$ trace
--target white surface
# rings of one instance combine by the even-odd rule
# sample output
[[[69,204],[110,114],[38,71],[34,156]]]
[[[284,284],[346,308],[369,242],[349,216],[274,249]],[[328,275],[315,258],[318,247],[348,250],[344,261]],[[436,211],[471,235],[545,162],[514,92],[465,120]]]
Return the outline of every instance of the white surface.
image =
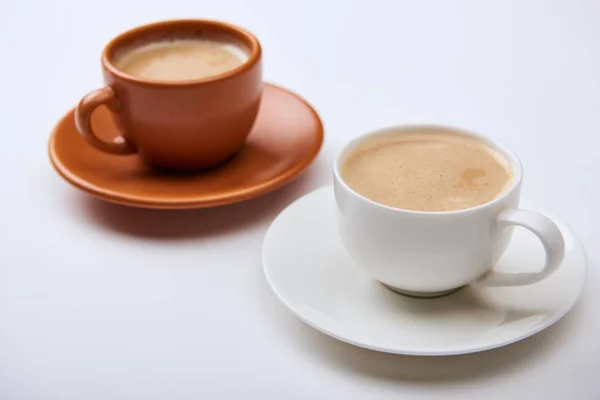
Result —
[[[463,354],[496,348],[525,338],[546,328],[564,316],[573,306],[581,294],[587,270],[585,253],[578,240],[564,223],[557,221],[564,235],[566,254],[560,269],[550,277],[536,284],[517,287],[487,287],[480,285],[470,285],[453,294],[433,299],[418,299],[398,295],[376,281],[366,272],[354,263],[345,249],[336,226],[333,187],[325,187],[306,195],[289,206],[276,218],[265,235],[262,258],[265,274],[271,287],[284,304],[303,321],[337,339],[366,348],[390,353],[431,356]],[[545,258],[543,249],[536,237],[524,230],[516,231],[506,252],[497,265],[495,270],[511,273],[542,264]]]
[[[242,398],[331,399],[504,399],[514,396],[530,399],[598,399],[600,363],[600,246],[599,134],[600,123],[600,4],[596,0],[458,1],[271,1],[261,0],[33,1],[3,1],[0,6],[1,199],[0,320],[0,400],[238,399]],[[463,126],[502,140],[520,155],[526,172],[523,196],[568,223],[580,237],[589,255],[590,275],[581,301],[563,320],[529,340],[482,354],[443,358],[400,357],[355,348],[314,331],[291,315],[270,291],[261,272],[261,240],[270,221],[292,200],[316,187],[331,183],[333,155],[352,137],[383,125],[427,122]],[[323,152],[313,168],[296,183],[272,195],[244,204],[212,210],[178,213],[131,210],[92,201],[65,184],[52,170],[46,156],[46,142],[53,124],[88,91],[100,85],[99,55],[104,44],[117,33],[137,24],[172,17],[204,17],[225,19],[247,27],[261,39],[265,53],[265,78],[305,95],[322,115],[327,134]]]
[[[338,231],[347,252],[358,265],[377,280],[401,292],[423,297],[433,297],[456,289],[476,280],[480,283],[492,286],[511,286],[531,284],[542,280],[553,273],[559,266],[563,257],[565,244],[558,228],[551,220],[538,212],[519,209],[523,177],[522,165],[517,156],[505,146],[479,134],[443,126],[421,125],[388,127],[367,133],[352,141],[340,151],[334,162],[334,188]],[[449,212],[424,212],[397,209],[374,202],[351,189],[341,177],[341,167],[348,155],[367,141],[401,133],[428,133],[468,135],[485,142],[510,164],[513,176],[511,185],[502,195],[487,203],[464,210]],[[515,225],[526,228],[538,237],[546,252],[545,261],[540,262],[541,268],[510,273],[503,273],[492,269],[506,249]]]

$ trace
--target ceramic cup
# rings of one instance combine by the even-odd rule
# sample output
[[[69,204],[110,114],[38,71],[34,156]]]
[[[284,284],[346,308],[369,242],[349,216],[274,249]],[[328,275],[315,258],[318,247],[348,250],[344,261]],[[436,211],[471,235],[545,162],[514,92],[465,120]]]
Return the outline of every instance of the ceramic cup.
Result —
[[[399,126],[368,133],[349,143],[336,158],[334,166],[334,184],[338,226],[342,240],[350,256],[356,263],[377,280],[400,293],[422,297],[431,297],[446,294],[472,282],[492,286],[529,285],[547,278],[560,266],[564,253],[564,240],[559,228],[548,217],[536,212],[518,209],[523,175],[521,163],[514,153],[503,145],[480,135],[451,128],[435,126]],[[468,209],[446,212],[421,212],[394,208],[377,203],[353,191],[341,178],[340,168],[345,156],[369,137],[397,132],[432,131],[464,134],[475,137],[504,156],[513,169],[513,184],[505,193],[490,202]],[[532,270],[516,272],[497,272],[492,269],[508,246],[515,225],[526,228],[536,235],[544,247],[546,258],[545,263],[537,273],[536,266],[522,266]]]
[[[89,144],[104,152],[120,155],[138,153],[145,161],[160,167],[189,170],[210,167],[225,161],[243,147],[257,115],[263,87],[261,65],[261,48],[257,39],[251,34],[240,28],[225,23],[205,20],[174,20],[145,25],[123,33],[110,41],[103,51],[101,60],[105,86],[89,93],[83,97],[76,109],[75,120],[77,128]],[[195,80],[169,82],[140,79],[124,73],[115,67],[114,60],[119,51],[143,42],[190,36],[205,36],[231,40],[249,53],[248,60],[237,68],[218,75]],[[112,140],[105,140],[95,132],[91,122],[91,114],[100,105],[106,106],[112,113],[120,135]]]

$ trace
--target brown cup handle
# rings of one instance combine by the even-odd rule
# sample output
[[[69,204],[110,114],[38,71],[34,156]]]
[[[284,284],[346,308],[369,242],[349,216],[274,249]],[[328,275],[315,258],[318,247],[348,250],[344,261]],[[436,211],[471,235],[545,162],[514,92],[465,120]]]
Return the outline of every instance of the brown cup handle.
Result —
[[[111,143],[100,139],[95,134],[91,125],[91,118],[92,114],[98,106],[105,105],[118,119],[117,104],[117,99],[114,91],[111,87],[107,86],[100,89],[95,90],[87,94],[82,98],[77,107],[75,113],[75,124],[78,130],[89,144],[102,151],[113,154],[122,155],[132,154],[136,152],[135,146],[125,138],[121,132]]]

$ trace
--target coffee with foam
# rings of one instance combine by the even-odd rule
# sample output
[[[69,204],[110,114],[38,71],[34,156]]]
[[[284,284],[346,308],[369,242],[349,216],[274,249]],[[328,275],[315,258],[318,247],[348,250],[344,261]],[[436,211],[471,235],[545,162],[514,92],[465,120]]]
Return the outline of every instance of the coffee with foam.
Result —
[[[432,131],[399,132],[370,138],[362,142],[343,159],[341,167],[341,176],[348,186],[359,194],[379,203],[396,208],[419,211],[451,211],[465,209],[487,203],[502,195],[512,184],[512,171],[507,161],[502,155],[479,140],[467,135],[432,130]]]
[[[201,38],[182,38],[184,39],[164,40],[147,43],[128,49],[117,55],[114,64],[121,71],[137,78],[172,82],[199,79],[218,75],[236,68],[248,60],[248,54],[235,44],[223,41]]]

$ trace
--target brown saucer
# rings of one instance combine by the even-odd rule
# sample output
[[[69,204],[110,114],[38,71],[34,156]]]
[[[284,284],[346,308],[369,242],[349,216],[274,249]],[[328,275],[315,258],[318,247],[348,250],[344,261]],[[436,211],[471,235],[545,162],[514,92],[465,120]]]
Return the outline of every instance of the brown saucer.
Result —
[[[221,166],[208,171],[192,174],[181,174],[161,172],[143,163],[137,155],[121,156],[110,155],[97,150],[86,143],[75,127],[73,110],[69,111],[54,128],[49,143],[49,156],[54,167],[63,178],[79,189],[107,201],[135,207],[166,209],[185,209],[210,207],[238,202],[259,196],[282,186],[297,177],[317,156],[323,141],[323,127],[319,116],[309,104],[298,96],[282,88],[265,83],[259,114],[245,146],[234,158]],[[99,108],[91,120],[101,136],[108,137],[118,136],[107,109]]]

